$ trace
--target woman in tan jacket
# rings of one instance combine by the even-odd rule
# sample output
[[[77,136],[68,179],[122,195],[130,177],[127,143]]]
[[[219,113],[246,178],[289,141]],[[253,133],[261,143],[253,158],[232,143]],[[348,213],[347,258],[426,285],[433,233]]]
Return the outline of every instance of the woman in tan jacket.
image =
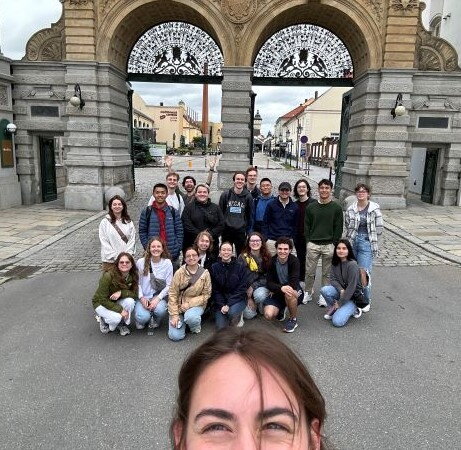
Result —
[[[201,317],[205,309],[208,300],[211,295],[211,280],[209,272],[198,264],[199,256],[197,250],[193,248],[188,248],[185,253],[185,264],[175,273],[169,290],[168,299],[168,310],[170,317],[168,336],[172,340],[176,342],[185,338],[186,324],[192,333],[200,333],[201,329]]]

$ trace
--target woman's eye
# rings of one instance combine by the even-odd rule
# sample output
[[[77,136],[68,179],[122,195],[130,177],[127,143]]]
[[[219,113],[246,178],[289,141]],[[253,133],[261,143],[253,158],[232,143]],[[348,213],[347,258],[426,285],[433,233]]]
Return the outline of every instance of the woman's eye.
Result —
[[[214,424],[210,424],[203,428],[202,433],[206,433],[224,431],[230,431],[230,430],[226,425],[218,423]]]
[[[270,422],[263,425],[263,427],[264,430],[272,430],[281,431],[289,433],[291,433],[291,428],[288,426],[284,424],[274,422]]]

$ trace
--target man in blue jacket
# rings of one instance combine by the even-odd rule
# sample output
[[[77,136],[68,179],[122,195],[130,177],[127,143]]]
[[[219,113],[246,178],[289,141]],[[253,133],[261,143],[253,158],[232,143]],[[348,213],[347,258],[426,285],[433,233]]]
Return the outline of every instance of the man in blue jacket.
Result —
[[[287,237],[293,240],[295,235],[298,216],[298,206],[290,197],[292,189],[290,183],[286,182],[282,182],[279,186],[279,194],[277,198],[267,204],[262,225],[262,232],[267,241],[267,246],[273,257],[276,253],[275,242],[279,237]]]
[[[268,178],[262,178],[260,182],[259,195],[254,201],[254,220],[253,231],[256,231],[262,233],[262,227],[265,211],[267,206],[269,202],[273,200],[275,197],[272,193],[272,181]]]
[[[157,183],[153,189],[153,193],[154,201],[151,206],[144,208],[141,213],[139,223],[139,235],[141,243],[145,249],[150,238],[157,236],[166,242],[169,253],[171,254],[173,265],[178,258],[182,247],[183,239],[183,230],[180,213],[166,203],[166,198],[168,194],[168,189],[166,185],[162,183]]]

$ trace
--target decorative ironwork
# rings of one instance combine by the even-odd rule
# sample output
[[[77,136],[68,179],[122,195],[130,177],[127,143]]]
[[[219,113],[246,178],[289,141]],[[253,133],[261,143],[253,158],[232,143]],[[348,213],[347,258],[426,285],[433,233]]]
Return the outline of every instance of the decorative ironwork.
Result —
[[[349,52],[341,40],[327,29],[312,24],[301,24],[288,27],[279,31],[267,40],[258,53],[254,65],[254,76],[259,77],[298,78],[353,78],[353,63]]]
[[[203,30],[193,25],[182,22],[168,22],[155,26],[142,35],[131,51],[128,63],[128,73],[137,73],[169,75],[207,75],[216,76],[221,75],[221,70],[223,63],[223,56],[216,42]]]

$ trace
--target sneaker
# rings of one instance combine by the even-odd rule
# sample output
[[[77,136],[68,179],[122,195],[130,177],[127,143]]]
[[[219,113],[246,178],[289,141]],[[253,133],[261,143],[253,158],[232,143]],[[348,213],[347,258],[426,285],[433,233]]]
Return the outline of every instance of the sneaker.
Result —
[[[102,334],[106,334],[109,333],[110,330],[109,327],[102,318],[99,318],[99,324],[100,330]]]
[[[156,321],[154,317],[151,317],[148,325],[148,328],[155,329],[159,327],[160,326],[158,322]]]
[[[307,304],[308,302],[312,301],[312,294],[311,294],[307,292],[305,292],[304,295],[302,302],[303,304]]]
[[[237,322],[237,327],[243,327],[244,325],[243,312],[240,316],[240,319],[238,323]]]
[[[199,325],[195,328],[194,329],[190,329],[190,332],[195,334],[199,334],[201,331],[201,325]]]
[[[137,322],[135,322],[135,326],[137,330],[141,330],[145,328],[145,324],[141,324]]]
[[[287,314],[287,307],[285,307],[281,312],[280,310],[276,318],[279,322],[285,321]]]
[[[361,307],[362,312],[366,313],[370,311],[370,302],[369,304],[362,308]]]
[[[353,317],[357,319],[361,317],[362,313],[362,309],[357,307],[356,310],[356,311],[353,315]]]
[[[296,318],[289,318],[285,323],[283,331],[289,333],[294,332],[294,330],[298,327],[297,320]]]
[[[305,291],[305,282],[304,281],[300,281],[300,285],[303,291]]]
[[[119,333],[121,336],[125,336],[130,334],[130,331],[128,327],[124,325],[118,327]]]
[[[333,305],[328,308],[326,314],[324,315],[324,319],[329,320],[331,320],[335,312],[336,312],[338,308],[337,307]]]
[[[322,294],[319,294],[319,297],[317,301],[318,306],[323,307],[327,307],[327,303],[325,299]]]

